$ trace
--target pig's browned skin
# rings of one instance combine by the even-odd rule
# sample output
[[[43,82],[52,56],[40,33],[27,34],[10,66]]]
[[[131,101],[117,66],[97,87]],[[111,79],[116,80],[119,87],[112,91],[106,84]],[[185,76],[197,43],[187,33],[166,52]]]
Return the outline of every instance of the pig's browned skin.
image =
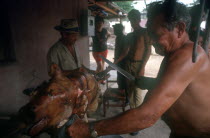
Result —
[[[95,80],[94,76],[86,72],[82,69],[71,71],[64,71],[66,72],[61,71],[59,67],[55,64],[51,65],[51,70],[50,74],[52,78],[50,80],[47,84],[44,84],[38,88],[35,95],[31,99],[29,103],[22,108],[19,113],[20,117],[28,127],[30,124],[31,126],[29,130],[29,135],[35,135],[39,133],[44,130],[49,129],[56,128],[60,122],[69,118],[73,114],[77,114],[82,119],[87,111],[93,111],[97,109],[99,90],[98,82]]]

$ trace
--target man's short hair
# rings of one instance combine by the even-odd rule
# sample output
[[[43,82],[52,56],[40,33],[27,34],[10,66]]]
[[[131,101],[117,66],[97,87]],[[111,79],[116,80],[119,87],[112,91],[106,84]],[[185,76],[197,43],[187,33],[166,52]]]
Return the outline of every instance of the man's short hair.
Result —
[[[148,8],[148,15],[147,13],[148,19],[147,25],[148,29],[149,29],[153,23],[153,21],[155,18],[157,16],[161,14],[163,15],[166,23],[166,27],[169,31],[173,30],[177,23],[180,22],[184,22],[186,25],[186,31],[188,31],[190,26],[191,20],[191,18],[188,10],[186,6],[183,4],[176,2],[173,3],[173,0],[172,2],[169,0],[170,1],[160,2],[155,2],[150,4]]]
[[[128,18],[131,19],[141,20],[141,14],[138,10],[134,9],[132,9],[128,14]]]

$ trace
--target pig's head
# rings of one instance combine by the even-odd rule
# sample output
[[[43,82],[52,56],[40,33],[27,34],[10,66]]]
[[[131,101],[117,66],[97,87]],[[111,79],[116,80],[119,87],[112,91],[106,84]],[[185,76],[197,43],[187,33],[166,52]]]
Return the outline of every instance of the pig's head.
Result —
[[[71,116],[75,109],[74,108],[79,105],[75,105],[80,101],[86,106],[87,102],[83,102],[88,100],[87,99],[83,93],[77,85],[72,81],[62,74],[62,72],[58,67],[57,65],[52,65],[51,70],[51,75],[52,77],[48,83],[42,85],[36,90],[35,94],[31,99],[29,103],[20,109],[19,114],[20,117],[26,125],[27,127],[27,133],[30,135],[36,135],[42,131],[51,128],[58,127],[59,123],[66,119],[67,119]],[[84,111],[86,110],[85,108]]]

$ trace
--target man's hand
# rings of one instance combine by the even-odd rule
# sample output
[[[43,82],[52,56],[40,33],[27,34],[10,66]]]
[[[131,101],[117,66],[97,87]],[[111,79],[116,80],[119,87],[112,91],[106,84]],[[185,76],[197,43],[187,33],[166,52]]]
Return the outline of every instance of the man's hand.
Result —
[[[110,66],[109,66],[105,69],[110,70],[115,70]]]
[[[135,78],[135,82],[136,86],[143,90],[148,89],[146,90],[150,90],[154,88],[157,82],[158,81],[154,78],[147,77],[141,76],[137,78]]]
[[[90,136],[89,127],[87,123],[79,119],[77,120],[68,128],[67,127],[67,132],[68,136],[71,136],[73,138],[89,138]]]

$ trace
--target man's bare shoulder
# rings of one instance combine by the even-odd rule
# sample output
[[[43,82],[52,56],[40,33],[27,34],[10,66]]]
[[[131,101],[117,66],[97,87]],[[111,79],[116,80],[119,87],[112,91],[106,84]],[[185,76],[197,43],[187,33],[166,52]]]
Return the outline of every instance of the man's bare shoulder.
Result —
[[[173,71],[175,68],[177,71],[174,72],[177,72],[178,70],[177,69],[179,68],[179,72],[183,68],[185,68],[185,66],[189,66],[192,62],[192,49],[193,49],[191,45],[187,45],[189,46],[182,47],[172,52],[165,56],[167,60],[166,61],[166,66],[164,67],[168,68],[167,71]]]
[[[194,64],[192,60],[193,42],[192,44],[190,44],[180,48],[172,53],[168,56],[168,60],[167,65],[168,71],[175,71],[176,69],[177,75],[179,75],[183,77],[184,75],[186,80],[187,76],[192,79],[191,77],[196,76],[200,74],[206,73],[207,75],[210,70],[210,63],[207,55],[203,49],[202,47],[198,46],[197,49],[197,56],[196,61]]]
[[[169,55],[169,61],[179,60],[183,61],[190,62],[192,63],[192,59],[193,47],[193,43],[190,43],[186,45],[182,47],[181,47],[173,52]],[[207,56],[205,52],[201,46],[198,46],[197,49],[197,60],[195,61],[201,62],[202,62],[202,61],[207,59]]]

